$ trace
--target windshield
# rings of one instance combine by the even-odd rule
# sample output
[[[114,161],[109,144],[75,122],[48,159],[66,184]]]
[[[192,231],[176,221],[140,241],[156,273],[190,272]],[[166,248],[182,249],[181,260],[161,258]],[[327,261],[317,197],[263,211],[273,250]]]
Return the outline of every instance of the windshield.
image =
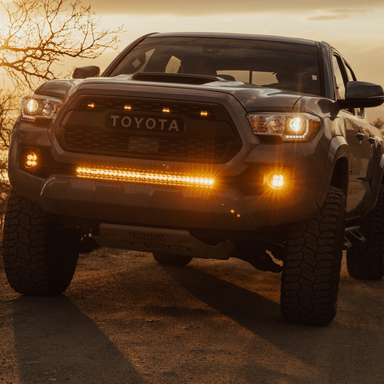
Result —
[[[148,37],[127,54],[114,69],[110,75],[133,74],[146,72],[192,74],[218,76],[226,80],[234,80],[259,86],[279,88],[304,93],[321,95],[321,86],[317,46],[310,45],[265,41],[219,38],[187,37]]]

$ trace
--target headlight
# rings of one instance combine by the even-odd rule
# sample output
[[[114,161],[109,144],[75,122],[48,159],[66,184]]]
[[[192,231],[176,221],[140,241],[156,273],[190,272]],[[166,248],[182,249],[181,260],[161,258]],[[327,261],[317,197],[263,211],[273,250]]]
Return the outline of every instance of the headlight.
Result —
[[[298,114],[268,113],[249,113],[247,117],[251,125],[254,134],[259,135],[281,136],[283,139],[291,141],[294,140],[309,141],[317,134],[321,126],[321,122],[319,118],[311,115],[302,113]]]
[[[36,118],[52,119],[55,115],[59,109],[62,102],[60,99],[37,95],[34,94],[23,97],[21,104],[21,118],[26,121],[34,122]]]

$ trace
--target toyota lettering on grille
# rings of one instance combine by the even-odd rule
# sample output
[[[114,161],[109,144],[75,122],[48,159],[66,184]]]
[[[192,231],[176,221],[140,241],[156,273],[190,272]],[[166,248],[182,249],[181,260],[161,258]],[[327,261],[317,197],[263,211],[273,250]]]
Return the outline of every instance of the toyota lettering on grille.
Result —
[[[138,115],[114,114],[109,114],[106,119],[106,124],[109,128],[116,129],[122,129],[134,131],[154,131],[172,133],[182,133],[184,130],[184,120],[179,118],[175,118],[163,116],[159,117],[151,116]]]

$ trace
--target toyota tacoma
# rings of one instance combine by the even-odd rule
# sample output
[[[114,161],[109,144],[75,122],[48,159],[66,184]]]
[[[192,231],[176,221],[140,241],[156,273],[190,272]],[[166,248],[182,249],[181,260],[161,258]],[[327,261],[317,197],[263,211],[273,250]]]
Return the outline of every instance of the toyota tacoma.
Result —
[[[5,271],[10,285],[16,292],[27,295],[59,296],[70,285],[80,253],[87,253],[98,247],[111,247],[152,253],[158,263],[184,266],[194,258],[220,259],[241,258],[262,271],[282,272],[281,293],[281,313],[288,322],[318,325],[328,325],[335,316],[343,248],[347,250],[347,268],[352,278],[377,280],[383,278],[384,206],[382,133],[367,121],[365,109],[381,105],[384,99],[382,86],[358,81],[350,65],[336,49],[324,42],[273,36],[202,33],[153,33],[140,38],[127,47],[99,76],[100,68],[93,66],[75,68],[71,79],[49,80],[22,99],[20,116],[13,128],[9,153],[9,177],[12,188],[5,217],[3,247]]]

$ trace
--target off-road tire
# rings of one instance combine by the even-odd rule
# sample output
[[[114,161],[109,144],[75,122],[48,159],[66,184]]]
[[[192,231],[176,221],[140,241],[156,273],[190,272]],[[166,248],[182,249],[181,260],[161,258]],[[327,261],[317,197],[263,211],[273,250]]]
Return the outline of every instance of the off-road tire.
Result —
[[[347,251],[347,268],[350,276],[355,279],[374,280],[380,280],[384,275],[384,256],[383,252],[384,242],[384,187],[381,186],[376,206],[368,215],[361,219],[360,225],[360,232],[365,237],[366,241],[354,246]]]
[[[156,261],[160,264],[178,266],[184,266],[188,264],[192,259],[192,257],[178,255],[170,254],[153,253],[153,256]]]
[[[345,222],[345,196],[341,189],[330,186],[325,201],[314,217],[292,226],[288,238],[282,276],[281,295],[281,310],[283,316],[288,322],[323,326],[328,324],[332,321],[336,314],[337,299],[341,265]]]
[[[9,284],[16,292],[26,295],[51,296],[59,295],[66,290],[72,279],[76,266],[79,252],[71,248],[71,239],[66,236],[66,232],[57,231],[54,218],[41,210],[38,206],[19,196],[12,190],[9,198],[4,222],[3,245],[3,254],[5,271]]]

